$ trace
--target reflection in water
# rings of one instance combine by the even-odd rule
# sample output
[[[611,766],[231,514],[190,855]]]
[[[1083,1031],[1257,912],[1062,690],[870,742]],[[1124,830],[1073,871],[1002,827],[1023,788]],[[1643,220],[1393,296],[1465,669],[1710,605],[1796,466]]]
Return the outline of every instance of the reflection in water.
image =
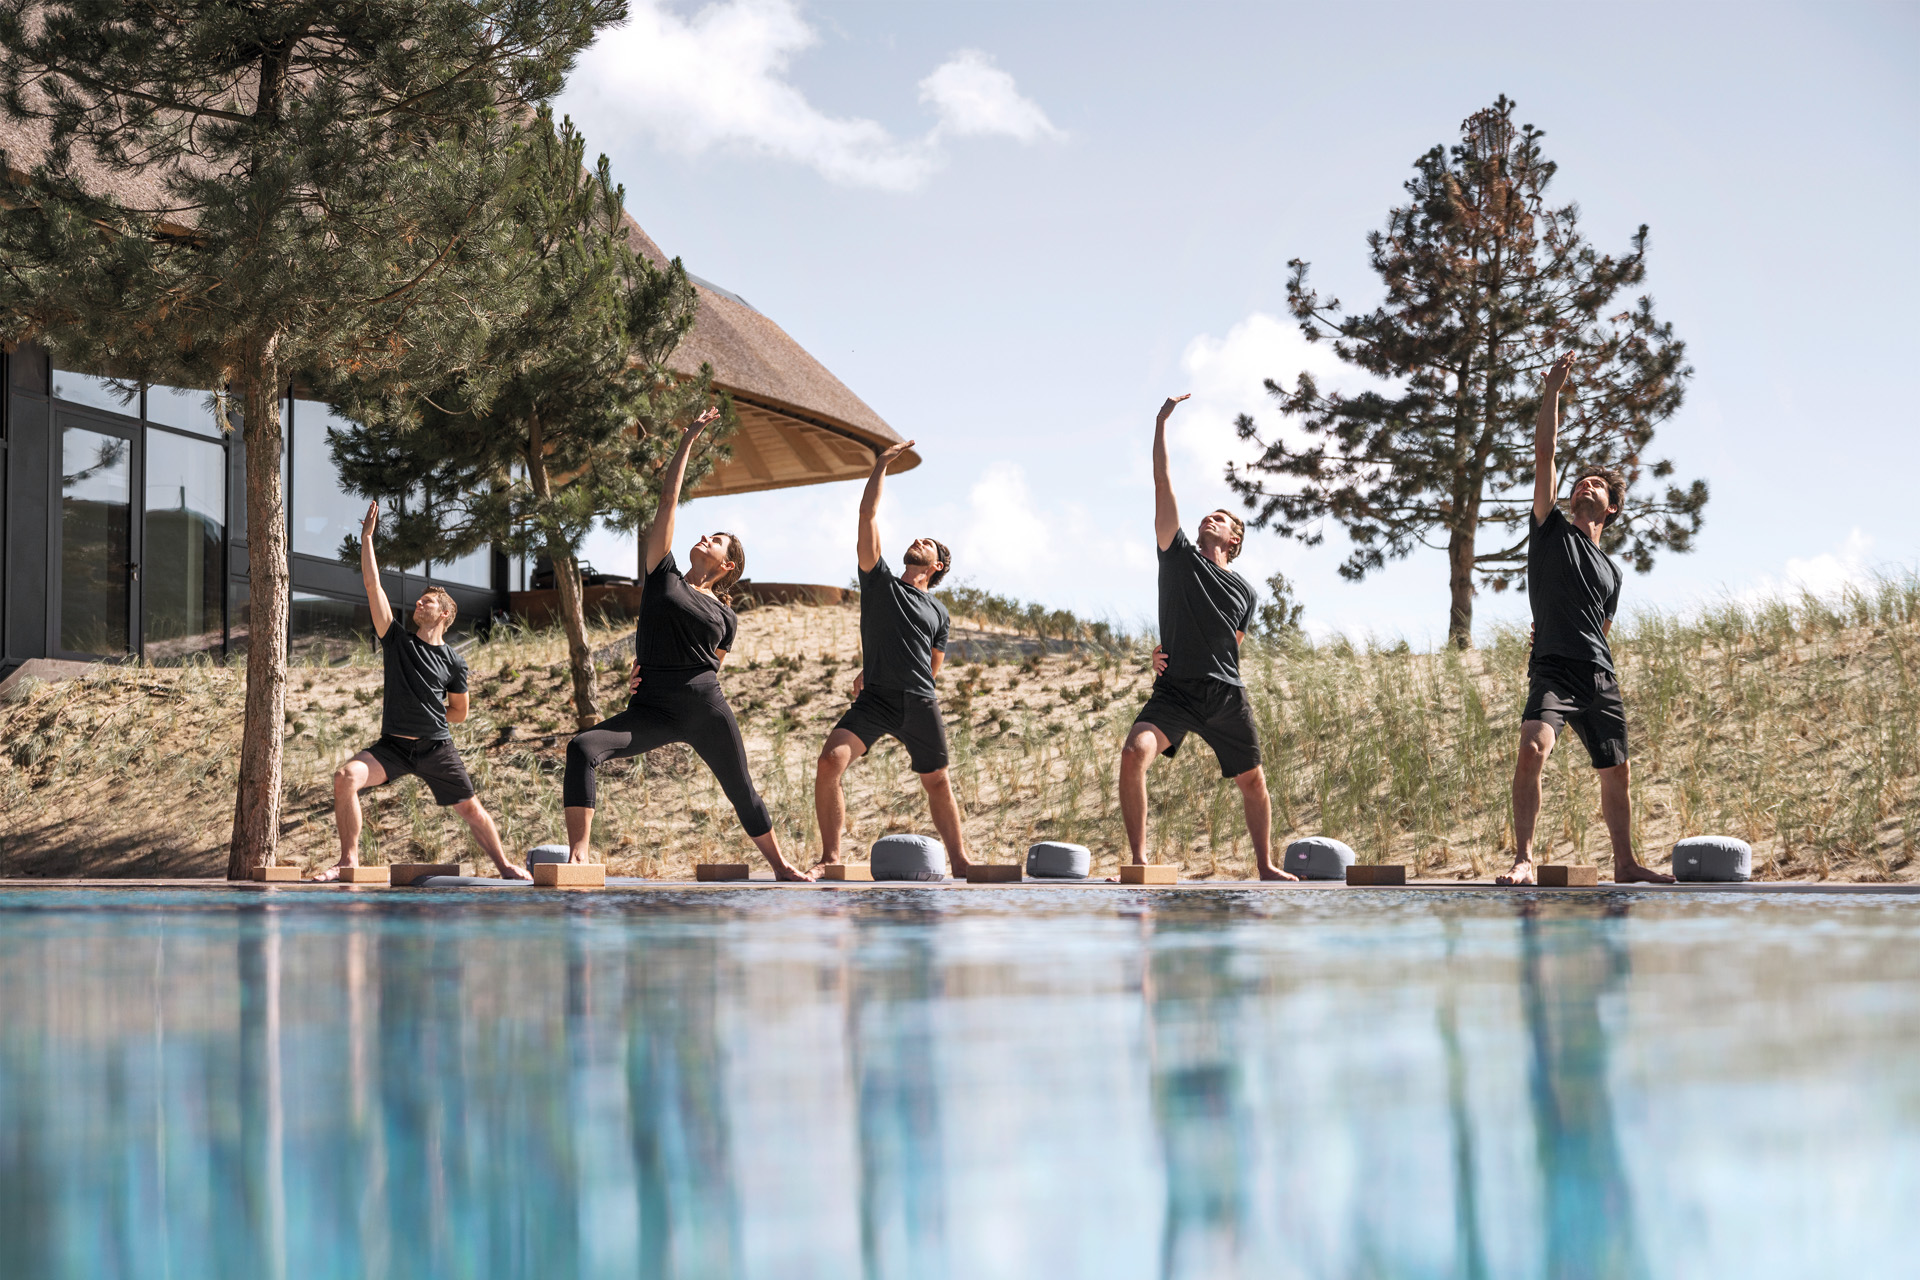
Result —
[[[1187,918],[1158,926],[1151,912],[1141,914],[1146,960],[1143,982],[1154,1109],[1164,1157],[1166,1197],[1158,1273],[1164,1277],[1226,1277],[1239,1274],[1247,1205],[1247,1136],[1251,1120],[1241,1086],[1244,1054],[1236,1033],[1242,1014],[1230,967],[1233,950],[1216,944],[1218,921]]]
[[[1321,893],[1088,899],[1087,890],[726,893],[638,898],[526,896],[77,893],[47,889],[0,898],[0,1276],[157,1277],[871,1277],[1023,1277],[1868,1275],[1898,1271],[1920,1148],[1920,904],[1688,898],[1609,912],[1595,899]]]
[[[1531,1052],[1530,1092],[1544,1198],[1546,1274],[1554,1280],[1606,1277],[1631,1278],[1646,1274],[1636,1243],[1634,1208],[1615,1128],[1608,1076],[1608,1042],[1600,1004],[1628,977],[1628,956],[1620,934],[1628,911],[1623,900],[1600,914],[1556,914],[1545,919],[1535,902],[1523,900],[1520,907],[1522,996]]]

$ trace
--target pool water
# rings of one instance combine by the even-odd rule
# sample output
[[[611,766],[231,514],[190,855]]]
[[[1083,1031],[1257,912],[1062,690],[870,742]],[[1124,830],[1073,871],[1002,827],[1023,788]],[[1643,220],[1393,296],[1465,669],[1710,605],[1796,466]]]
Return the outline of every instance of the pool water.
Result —
[[[1857,1277],[1914,1275],[1920,1261],[1920,898],[1311,891],[1016,890],[741,891],[588,895],[35,890],[0,894],[0,1277],[960,1277]]]

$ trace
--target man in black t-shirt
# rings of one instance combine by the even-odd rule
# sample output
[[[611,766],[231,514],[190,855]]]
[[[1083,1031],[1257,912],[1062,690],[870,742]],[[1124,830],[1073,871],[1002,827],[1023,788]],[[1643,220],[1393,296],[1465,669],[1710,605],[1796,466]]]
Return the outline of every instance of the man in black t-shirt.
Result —
[[[914,443],[908,440],[878,454],[861,500],[857,546],[859,572],[863,669],[852,684],[857,699],[832,730],[817,761],[815,792],[816,815],[822,839],[822,865],[838,862],[846,816],[841,776],[883,736],[892,735],[907,747],[911,766],[927,793],[933,823],[946,848],[954,876],[964,876],[968,868],[960,810],[949,779],[946,734],[934,682],[944,660],[950,623],[947,611],[931,591],[951,568],[947,547],[930,538],[920,538],[907,547],[898,576],[882,556],[876,515],[886,467]]]
[[[374,629],[383,653],[384,683],[380,740],[342,765],[333,775],[334,805],[340,848],[339,862],[313,878],[320,881],[338,880],[341,869],[356,866],[362,821],[358,792],[412,774],[420,777],[440,806],[453,808],[465,821],[479,845],[492,858],[503,879],[528,880],[528,872],[507,860],[492,818],[481,805],[450,734],[450,725],[464,721],[469,713],[467,668],[461,656],[443,640],[458,610],[446,591],[434,587],[422,593],[413,607],[414,633],[398,623],[380,580],[373,544],[380,514],[375,501],[364,518],[361,542],[361,569]]]
[[[1599,547],[1603,531],[1617,517],[1625,498],[1625,478],[1605,467],[1589,466],[1578,475],[1564,513],[1557,506],[1556,452],[1559,398],[1574,358],[1565,354],[1548,370],[1536,425],[1536,481],[1528,544],[1527,581],[1533,624],[1528,700],[1522,716],[1519,756],[1511,788],[1516,857],[1509,873],[1497,878],[1500,885],[1536,884],[1532,847],[1541,801],[1541,777],[1558,734],[1570,725],[1582,739],[1599,778],[1602,811],[1611,839],[1615,882],[1672,882],[1674,877],[1639,865],[1632,850],[1626,718],[1608,642],[1621,590],[1621,571]]]
[[[1297,879],[1274,864],[1271,854],[1270,807],[1252,706],[1238,667],[1239,646],[1253,618],[1255,593],[1245,579],[1227,567],[1240,551],[1245,525],[1228,511],[1215,510],[1199,522],[1197,543],[1183,532],[1171,485],[1165,437],[1166,423],[1184,395],[1167,399],[1157,415],[1153,451],[1156,538],[1158,549],[1158,616],[1161,644],[1155,655],[1156,678],[1151,696],[1128,732],[1121,754],[1119,777],[1120,803],[1133,863],[1145,863],[1147,796],[1146,773],[1157,755],[1173,756],[1190,732],[1213,748],[1224,776],[1238,787],[1261,880]]]

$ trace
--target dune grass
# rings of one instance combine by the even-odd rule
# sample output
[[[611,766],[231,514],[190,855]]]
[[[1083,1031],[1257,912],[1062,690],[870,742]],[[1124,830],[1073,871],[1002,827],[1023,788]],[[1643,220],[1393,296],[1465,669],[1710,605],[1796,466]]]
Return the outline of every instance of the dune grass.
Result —
[[[1880,881],[1914,879],[1920,812],[1920,575],[1908,573],[1829,600],[1810,596],[1623,618],[1613,642],[1631,722],[1636,842],[1645,861],[1661,866],[1679,836],[1722,831],[1753,842],[1759,877]],[[1317,832],[1344,838],[1367,861],[1405,862],[1421,876],[1476,878],[1502,869],[1513,845],[1507,793],[1525,684],[1525,633],[1495,629],[1476,651],[1430,653],[1297,638],[1250,642],[1244,664],[1260,721],[1277,841]],[[236,668],[202,665],[177,668],[101,667],[80,680],[32,688],[0,708],[0,874],[216,874],[223,868],[244,673]],[[956,782],[977,854],[1012,862],[1041,837],[1086,843],[1107,870],[1125,853],[1113,783],[1120,736],[1147,695],[1147,641],[1079,627],[1070,617],[999,607],[978,622],[1079,640],[1072,649],[952,662],[941,678]],[[858,613],[853,607],[785,605],[747,611],[724,681],[747,734],[754,772],[788,851],[809,862],[819,849],[812,811],[813,760],[858,671]],[[512,850],[561,837],[559,775],[571,723],[562,637],[517,629],[471,649],[474,714],[455,736]],[[685,747],[605,767],[595,841],[618,873],[682,877],[695,862],[755,859],[717,785]],[[336,665],[295,665],[289,681],[285,860],[317,867],[333,857],[330,771],[377,734],[380,674],[371,651]],[[1201,877],[1245,878],[1253,866],[1237,795],[1200,742],[1150,772],[1153,856]],[[475,857],[464,831],[409,780],[367,795],[362,854],[371,862]],[[1554,753],[1538,840],[1543,859],[1610,865],[1594,777],[1577,742]],[[931,830],[903,749],[887,741],[847,775],[851,850],[889,831]],[[625,631],[603,628],[602,695],[617,707],[626,659],[612,649]],[[991,653],[990,632],[959,625],[954,638]]]

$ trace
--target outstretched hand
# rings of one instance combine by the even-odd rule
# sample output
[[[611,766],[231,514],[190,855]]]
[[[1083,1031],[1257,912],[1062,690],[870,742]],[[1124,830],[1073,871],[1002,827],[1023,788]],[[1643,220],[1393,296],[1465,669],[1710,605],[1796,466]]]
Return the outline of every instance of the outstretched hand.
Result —
[[[882,469],[906,451],[914,446],[915,440],[904,440],[876,454],[874,466],[876,470]]]
[[[709,406],[690,422],[685,433],[690,436],[696,434],[707,425],[720,417],[720,410],[718,406]]]
[[[377,530],[380,514],[378,502],[376,500],[371,502],[363,520],[362,531],[362,541],[370,539]]]
[[[1157,422],[1164,423],[1170,416],[1177,405],[1190,397],[1191,392],[1177,396],[1169,397],[1163,404],[1158,412]]]
[[[1549,394],[1557,393],[1568,380],[1576,356],[1570,352],[1558,357],[1550,368],[1545,379],[1545,388]]]

